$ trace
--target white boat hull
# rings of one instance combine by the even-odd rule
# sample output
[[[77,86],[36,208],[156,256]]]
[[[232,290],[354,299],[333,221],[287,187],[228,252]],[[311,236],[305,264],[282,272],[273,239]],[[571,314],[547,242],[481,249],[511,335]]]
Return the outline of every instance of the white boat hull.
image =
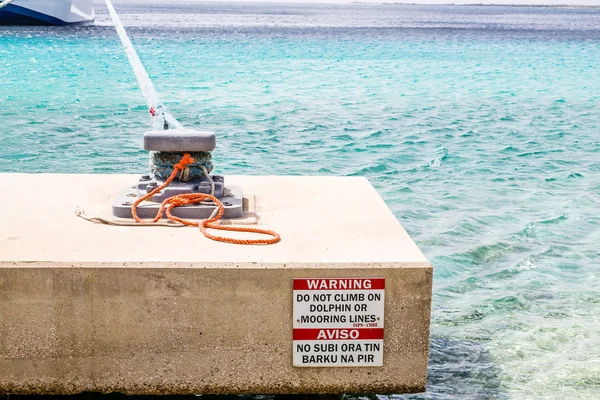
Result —
[[[93,0],[16,0],[0,10],[0,24],[10,24],[15,25],[28,24],[39,24],[62,25],[84,23],[93,21],[95,17],[95,13],[93,5]]]

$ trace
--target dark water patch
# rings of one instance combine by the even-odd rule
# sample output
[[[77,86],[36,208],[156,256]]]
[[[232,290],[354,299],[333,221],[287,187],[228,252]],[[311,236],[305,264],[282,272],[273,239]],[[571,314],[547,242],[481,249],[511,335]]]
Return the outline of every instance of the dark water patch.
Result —
[[[379,400],[388,399],[392,400],[477,399],[507,399],[508,397],[502,389],[501,381],[499,377],[500,371],[493,361],[492,357],[483,345],[475,341],[464,340],[464,341],[433,337],[430,343],[430,349],[428,375],[427,392],[419,394],[385,396],[381,395],[361,396],[346,396],[351,400]],[[487,382],[483,385],[479,382]]]
[[[343,135],[335,135],[331,137],[332,139],[344,141],[348,142],[352,142],[356,139],[355,138],[351,136],[346,134],[341,134]]]
[[[482,282],[479,278],[475,277],[470,277],[457,284],[449,286],[444,288],[444,290],[449,292],[462,294],[470,292],[474,290],[482,288]]]

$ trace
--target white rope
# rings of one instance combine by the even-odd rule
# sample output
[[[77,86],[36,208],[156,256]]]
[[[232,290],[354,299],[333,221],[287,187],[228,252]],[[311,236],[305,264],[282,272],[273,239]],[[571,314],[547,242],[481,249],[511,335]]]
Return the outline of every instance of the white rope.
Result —
[[[77,207],[75,211],[75,215],[87,221],[95,223],[113,226],[119,226],[132,227],[145,226],[168,227],[185,227],[188,226],[181,223],[169,220],[162,220],[157,222],[147,221],[138,222],[119,219],[112,219],[96,216],[88,216],[85,211]],[[215,207],[208,219],[212,219],[218,214],[219,209],[213,202],[207,203],[203,201],[199,205],[211,206]]]
[[[16,0],[5,0],[1,2],[0,3],[0,9],[1,9],[8,5],[14,1]]]
[[[204,165],[200,165],[204,173],[204,175],[208,180],[210,182],[211,188],[211,193],[210,193],[213,197],[215,194],[215,185],[214,181],[208,172]]]
[[[182,128],[182,125],[169,113],[164,105],[160,100],[156,91],[146,71],[117,14],[110,0],[105,0],[108,9],[131,66],[150,110],[154,110],[153,124],[155,129],[161,130],[166,129]]]
[[[173,227],[185,227],[186,225],[172,221],[168,220],[164,222],[151,222],[143,221],[139,223],[135,221],[120,220],[110,219],[102,217],[94,216],[91,217],[86,215],[85,211],[78,208],[76,208],[75,214],[79,217],[90,222],[98,223],[107,225],[116,226],[127,226],[131,227],[144,226],[150,226]]]

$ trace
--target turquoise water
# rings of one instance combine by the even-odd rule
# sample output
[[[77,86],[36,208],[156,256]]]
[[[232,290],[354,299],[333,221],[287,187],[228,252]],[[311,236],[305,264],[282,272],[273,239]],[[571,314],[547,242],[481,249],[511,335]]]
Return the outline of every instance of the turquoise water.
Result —
[[[162,98],[184,126],[216,130],[219,144],[214,157],[219,174],[301,174],[366,176],[435,266],[430,367],[428,394],[406,398],[514,398],[599,398],[600,390],[600,10],[477,7],[184,5],[167,9],[157,3],[116,5]],[[147,153],[141,149],[141,135],[149,127],[149,115],[105,10],[100,7],[97,26],[68,28],[0,28],[0,172],[143,173],[147,164]]]

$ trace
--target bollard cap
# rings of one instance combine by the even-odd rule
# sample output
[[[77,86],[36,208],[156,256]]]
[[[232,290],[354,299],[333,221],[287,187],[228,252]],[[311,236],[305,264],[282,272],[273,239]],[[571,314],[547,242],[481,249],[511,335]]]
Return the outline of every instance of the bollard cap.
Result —
[[[143,139],[144,145],[144,149],[152,151],[173,152],[209,152],[215,149],[216,145],[216,137],[214,132],[208,131],[201,131],[189,129],[170,129],[172,130],[151,131],[145,133]]]

